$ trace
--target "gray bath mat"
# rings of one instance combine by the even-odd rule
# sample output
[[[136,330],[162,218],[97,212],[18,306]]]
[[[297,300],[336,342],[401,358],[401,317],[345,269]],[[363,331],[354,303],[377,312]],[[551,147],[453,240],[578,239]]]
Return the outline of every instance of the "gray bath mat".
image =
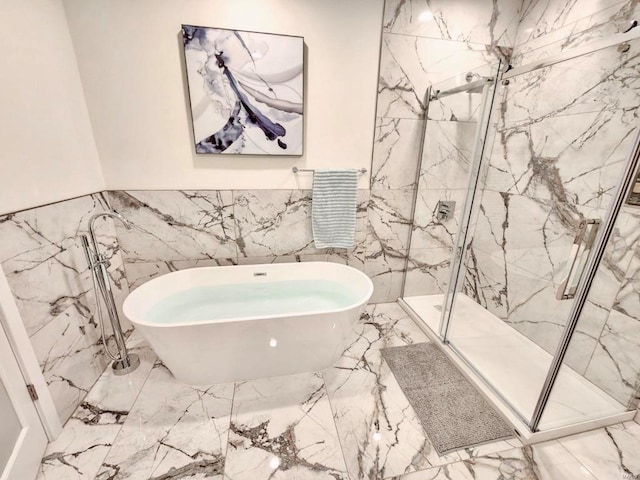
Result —
[[[440,455],[468,446],[481,444],[513,437],[513,431],[488,402],[434,343],[420,343],[406,346],[383,349],[382,354],[418,417],[434,447]]]

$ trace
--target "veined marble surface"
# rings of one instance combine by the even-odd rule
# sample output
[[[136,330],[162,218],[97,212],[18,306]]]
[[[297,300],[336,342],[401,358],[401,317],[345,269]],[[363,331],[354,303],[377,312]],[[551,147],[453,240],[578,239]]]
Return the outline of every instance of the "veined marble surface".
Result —
[[[557,53],[562,50],[591,42],[618,33],[627,28],[632,20],[636,18],[639,10],[637,2],[630,0],[602,2],[597,0],[573,0],[569,2],[554,0],[525,0],[523,5],[522,18],[516,35],[514,52],[517,56],[522,55],[529,56],[533,51],[538,58]]]
[[[428,295],[444,293],[449,283],[451,258],[453,252],[451,248],[429,248],[421,249],[412,247],[409,254],[404,292],[404,297],[419,295]]]
[[[383,31],[463,42],[473,42],[491,45],[512,46],[515,39],[520,14],[519,3],[506,0],[489,1],[485,0],[470,2],[448,2],[444,0],[386,0],[385,5]]]
[[[465,122],[459,121],[443,121],[429,120],[427,125],[423,158],[421,164],[419,190],[444,189],[466,189],[468,185],[475,140],[479,124],[474,121]]]
[[[133,226],[130,230],[118,225],[118,237],[121,243],[125,262],[149,262],[171,260],[195,260],[221,258],[232,258],[236,256],[235,233],[233,219],[233,197],[231,191],[109,191],[108,195],[114,208],[130,221]]]
[[[134,333],[127,342],[131,353],[139,355],[141,363],[137,370],[126,376],[115,376],[109,368],[102,374],[82,403],[67,422],[61,435],[47,446],[37,480],[78,479],[94,479],[129,413],[156,360],[155,356],[138,335]]]
[[[177,382],[136,335],[128,342],[142,358],[142,366],[129,376],[115,377],[107,370],[68,423],[59,439],[48,446],[38,479],[55,480],[83,479],[90,480],[207,478],[264,480],[339,479],[406,479],[411,480],[434,479],[528,479],[557,480],[562,477],[589,480],[640,474],[640,424],[631,422],[528,447],[512,440],[462,449],[439,458],[380,353],[381,348],[426,341],[426,337],[396,303],[369,306],[354,330],[351,343],[335,366],[322,372],[203,387],[188,387]]]
[[[109,208],[107,200],[102,194],[93,194],[45,206],[0,216],[0,262],[6,276],[61,420],[66,421],[101,374],[108,362],[101,341],[92,280],[81,244],[80,235],[87,232],[89,219],[94,215]],[[116,302],[120,306],[129,291],[120,250],[112,220],[96,221],[96,236],[100,250],[110,261],[109,272]],[[130,325],[123,318],[123,329],[128,330]]]
[[[282,479],[286,478],[307,479],[348,479],[347,472],[322,375],[318,373],[307,373],[289,376],[263,379],[236,384],[225,467],[225,478],[254,480],[259,478]]]
[[[311,190],[254,190],[250,191],[175,191],[109,192],[115,208],[133,223],[130,231],[118,226],[118,234],[124,251],[126,274],[132,289],[159,275],[186,268],[205,266],[307,261],[328,261],[347,264],[361,270],[365,269],[365,244],[369,234],[369,217],[373,211],[382,226],[394,221],[396,210],[386,208],[382,200],[369,199],[369,190],[357,191],[356,234],[354,247],[347,249],[318,249],[314,247],[311,223]],[[410,208],[406,201],[396,208]],[[384,197],[394,194],[386,192],[380,195]]]
[[[427,88],[432,85],[462,74],[460,81],[464,84],[463,76],[469,71],[477,70],[486,73],[478,67],[488,66],[496,62],[498,58],[485,44],[478,44],[383,33],[380,66],[380,77],[378,89],[377,116],[383,117],[423,119],[425,106]]]
[[[88,222],[91,216],[108,208],[107,200],[99,193],[16,213],[0,216],[0,261],[14,296],[29,335],[33,334],[71,306],[76,305],[89,319],[92,309],[85,302],[85,296],[91,288],[91,279],[78,235],[87,232]],[[103,252],[114,261],[111,269],[116,285],[120,286],[122,278],[122,262],[118,260],[119,248],[111,221],[98,224],[98,239]]]
[[[416,186],[416,175],[418,167],[418,153],[420,149],[423,135],[424,121],[420,119],[377,118],[373,151],[371,186],[372,190],[388,189],[393,190],[413,190]],[[402,164],[402,168],[397,167]]]

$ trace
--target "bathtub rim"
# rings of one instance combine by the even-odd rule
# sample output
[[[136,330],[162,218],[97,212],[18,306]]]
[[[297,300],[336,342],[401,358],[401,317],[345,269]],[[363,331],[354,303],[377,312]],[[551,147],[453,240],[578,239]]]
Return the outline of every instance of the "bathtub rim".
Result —
[[[367,304],[374,292],[374,287],[371,278],[363,272],[351,266],[334,262],[320,261],[312,262],[291,262],[276,264],[228,265],[220,266],[194,267],[166,273],[152,279],[136,288],[127,295],[123,303],[122,310],[126,318],[135,325],[152,328],[175,328],[222,324],[234,322],[242,322],[317,315],[317,314],[340,313],[359,308]],[[345,307],[330,310],[308,311],[299,311],[282,314],[263,315],[204,320],[178,323],[155,323],[139,319],[137,315],[131,315],[129,311],[132,307],[128,304],[131,298],[136,299],[136,291],[140,295],[149,290],[154,282],[162,279],[166,281],[167,277],[183,275],[187,275],[189,271],[197,271],[201,272],[209,270],[232,269],[250,269],[276,267],[284,268],[293,264],[310,266],[320,264],[333,266],[330,268],[347,269],[353,272],[365,281],[367,286],[365,294],[357,301]],[[173,294],[187,289],[172,291]]]

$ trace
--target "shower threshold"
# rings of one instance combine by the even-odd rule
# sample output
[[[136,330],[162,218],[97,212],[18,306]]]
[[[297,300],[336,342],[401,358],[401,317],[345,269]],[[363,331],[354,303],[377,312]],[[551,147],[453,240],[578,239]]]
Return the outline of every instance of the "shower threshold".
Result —
[[[430,295],[401,298],[398,302],[420,327],[458,366],[463,372],[498,409],[511,424],[523,443],[527,444],[540,442],[629,420],[634,417],[636,411],[627,411],[624,406],[573,370],[565,366],[561,369],[537,432],[531,432],[528,426],[513,410],[519,411],[522,416],[531,416],[552,359],[552,355],[462,293],[458,295],[451,325],[451,344],[444,344],[438,335],[443,295]]]

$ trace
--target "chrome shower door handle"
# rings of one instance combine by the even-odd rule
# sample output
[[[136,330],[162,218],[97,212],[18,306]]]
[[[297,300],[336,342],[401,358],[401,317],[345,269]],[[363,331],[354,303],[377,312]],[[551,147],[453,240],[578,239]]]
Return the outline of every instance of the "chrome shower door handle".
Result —
[[[568,267],[567,272],[556,293],[556,300],[562,300],[571,299],[575,297],[576,290],[582,276],[592,247],[601,223],[601,219],[587,219],[581,221],[576,235],[573,242],[569,259],[567,263]]]

